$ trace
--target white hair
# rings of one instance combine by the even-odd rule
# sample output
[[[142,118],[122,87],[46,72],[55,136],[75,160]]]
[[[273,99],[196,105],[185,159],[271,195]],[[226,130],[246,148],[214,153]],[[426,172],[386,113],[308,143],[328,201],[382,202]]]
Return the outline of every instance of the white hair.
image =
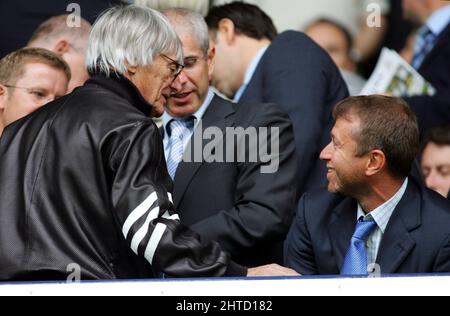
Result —
[[[207,14],[210,6],[210,0],[135,0],[134,4],[145,6],[161,11],[171,8],[180,7],[188,9],[198,13],[204,16]]]
[[[181,42],[167,19],[160,13],[152,9],[134,5],[120,6],[109,9],[103,13],[94,25],[90,36],[86,60],[88,70],[91,75],[101,73],[109,76],[112,71],[122,75],[127,72],[127,63],[131,66],[145,66],[152,65],[155,58],[162,54],[175,54],[179,63],[183,64],[183,54]]]
[[[176,30],[179,28],[185,32],[189,34],[193,34],[197,39],[198,44],[201,49],[207,58],[210,46],[210,41],[208,27],[205,20],[203,16],[198,13],[188,9],[184,8],[170,8],[161,12],[169,19],[169,20]]]

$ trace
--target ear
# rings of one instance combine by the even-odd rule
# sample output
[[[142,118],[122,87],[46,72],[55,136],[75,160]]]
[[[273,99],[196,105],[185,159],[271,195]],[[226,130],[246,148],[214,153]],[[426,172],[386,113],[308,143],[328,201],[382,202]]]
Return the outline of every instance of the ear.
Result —
[[[138,67],[134,65],[129,64],[129,63],[126,59],[125,61],[125,65],[127,69],[127,71],[130,76],[134,76],[137,72],[137,69]]]
[[[225,18],[220,21],[218,27],[218,37],[222,36],[225,40],[228,45],[230,45],[234,43],[236,36],[235,26],[233,21],[229,19]]]
[[[216,51],[215,46],[212,46],[209,51],[208,54],[208,72],[210,82],[212,79],[212,75],[214,71],[215,64],[214,60],[215,60]]]
[[[0,84],[0,112],[2,112],[4,111],[6,107],[6,103],[9,97],[8,89],[4,85]]]
[[[57,55],[61,56],[65,54],[70,50],[71,46],[68,41],[64,40],[61,40],[57,42],[57,43],[53,49],[53,50]]]
[[[385,168],[386,164],[386,157],[383,151],[379,150],[373,150],[372,152],[368,154],[369,159],[367,164],[366,171],[366,176],[372,176],[381,172]]]

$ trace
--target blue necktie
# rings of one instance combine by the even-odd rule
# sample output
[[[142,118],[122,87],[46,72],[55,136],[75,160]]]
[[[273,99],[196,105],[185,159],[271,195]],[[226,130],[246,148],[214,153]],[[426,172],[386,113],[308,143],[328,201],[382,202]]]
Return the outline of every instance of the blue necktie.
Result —
[[[417,40],[414,51],[414,56],[412,64],[415,69],[417,70],[420,68],[428,54],[432,51],[436,40],[436,37],[432,31],[426,26],[423,26],[419,31],[417,36]]]
[[[341,275],[357,276],[358,275],[368,275],[367,268],[367,259],[365,247],[365,243],[367,238],[377,225],[374,221],[365,221],[361,218],[358,222],[354,233],[350,242],[350,245],[347,251],[343,266],[341,270]]]
[[[185,120],[172,120],[169,124],[170,129],[168,130],[169,136],[169,155],[167,158],[167,166],[169,174],[172,179],[175,179],[176,172],[179,164],[182,160],[184,152],[184,138],[186,134],[190,133],[194,125],[194,118],[192,117]]]

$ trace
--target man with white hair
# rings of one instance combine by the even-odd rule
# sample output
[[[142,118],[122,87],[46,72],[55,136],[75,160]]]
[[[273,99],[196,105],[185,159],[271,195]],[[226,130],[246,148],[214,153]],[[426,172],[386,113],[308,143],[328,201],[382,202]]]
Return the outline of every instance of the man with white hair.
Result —
[[[210,5],[210,0],[134,0],[135,4],[149,7],[153,9],[161,11],[166,10],[172,8],[184,8],[198,13],[204,15],[206,15],[209,9]]]
[[[169,192],[172,185],[167,171],[160,133],[149,116],[161,114],[170,91],[169,86],[183,69],[181,44],[170,24],[161,14],[153,10],[135,6],[113,8],[104,13],[93,28],[87,54],[87,65],[92,78],[81,88],[6,128],[0,142],[0,255],[0,280],[61,280],[67,278],[67,271],[76,264],[80,269],[81,279],[102,279],[147,278],[164,274],[173,277],[230,276],[258,275],[273,271],[274,266],[249,270],[232,262],[229,256],[215,243],[203,245],[195,233],[180,225]],[[278,273],[293,273],[280,267]]]
[[[92,28],[90,23],[80,17],[80,21],[79,26],[71,27],[68,23],[69,15],[62,15],[53,17],[41,24],[34,33],[28,43],[28,47],[41,48],[47,49],[55,53],[66,61],[70,66],[72,77],[71,81],[69,82],[68,93],[72,92],[76,88],[83,85],[89,78],[85,64],[85,58],[90,32]]]

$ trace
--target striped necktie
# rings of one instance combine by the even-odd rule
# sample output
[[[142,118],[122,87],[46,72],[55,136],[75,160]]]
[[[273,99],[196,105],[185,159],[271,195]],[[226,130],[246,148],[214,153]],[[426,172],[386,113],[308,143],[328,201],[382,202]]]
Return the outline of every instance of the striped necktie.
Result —
[[[358,222],[345,257],[344,264],[341,270],[341,275],[358,276],[368,275],[367,268],[367,257],[366,253],[365,244],[367,238],[374,230],[377,226],[376,221],[364,221],[362,217]]]
[[[425,60],[427,56],[432,50],[435,44],[436,38],[435,34],[426,26],[423,26],[419,31],[417,36],[417,40],[414,51],[414,56],[412,64],[417,71],[421,66]]]
[[[173,180],[175,178],[176,172],[179,164],[182,160],[184,152],[184,141],[185,135],[190,134],[194,126],[194,118],[190,117],[189,119],[181,120],[172,120],[169,124],[170,129],[168,130],[169,138],[169,155],[167,159],[167,166],[169,174]]]

